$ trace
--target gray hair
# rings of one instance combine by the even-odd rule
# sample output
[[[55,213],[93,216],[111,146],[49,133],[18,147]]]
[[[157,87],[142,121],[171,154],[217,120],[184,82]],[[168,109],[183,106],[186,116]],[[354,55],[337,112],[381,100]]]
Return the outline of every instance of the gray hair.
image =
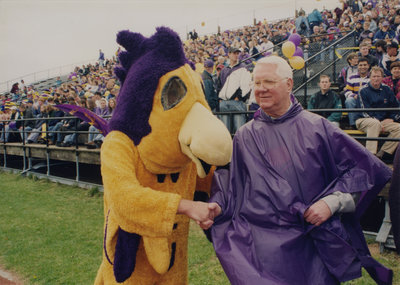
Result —
[[[262,65],[267,64],[272,64],[277,66],[276,73],[279,76],[283,78],[293,78],[293,74],[292,69],[288,63],[282,58],[281,57],[272,55],[273,56],[270,56],[264,57],[257,61],[253,73],[255,73],[258,68]]]

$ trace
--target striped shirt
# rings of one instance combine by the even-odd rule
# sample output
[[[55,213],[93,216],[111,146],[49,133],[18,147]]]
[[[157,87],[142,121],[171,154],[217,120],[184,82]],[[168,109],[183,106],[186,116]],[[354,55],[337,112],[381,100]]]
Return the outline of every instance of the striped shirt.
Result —
[[[358,95],[360,90],[369,83],[370,79],[369,78],[369,74],[366,75],[368,76],[362,77],[361,78],[358,72],[357,73],[352,75],[348,78],[346,87],[345,88],[345,96],[346,98],[353,97],[356,95]]]

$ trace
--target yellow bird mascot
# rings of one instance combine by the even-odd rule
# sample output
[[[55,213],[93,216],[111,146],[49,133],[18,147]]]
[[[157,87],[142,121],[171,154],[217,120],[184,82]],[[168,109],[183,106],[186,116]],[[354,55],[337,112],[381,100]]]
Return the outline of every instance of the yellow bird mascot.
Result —
[[[117,34],[117,42],[127,50],[119,53],[120,66],[115,68],[115,72],[122,85],[114,114],[109,123],[110,132],[105,138],[101,151],[101,169],[104,187],[104,213],[105,217],[104,232],[103,259],[94,284],[188,284],[187,254],[189,219],[185,210],[191,211],[200,208],[200,202],[193,202],[195,190],[209,191],[212,175],[211,165],[224,165],[229,162],[232,150],[231,136],[223,124],[211,112],[202,90],[202,81],[193,69],[193,64],[185,58],[181,41],[176,33],[165,27],[159,27],[154,35],[147,38],[138,33],[122,31]]]

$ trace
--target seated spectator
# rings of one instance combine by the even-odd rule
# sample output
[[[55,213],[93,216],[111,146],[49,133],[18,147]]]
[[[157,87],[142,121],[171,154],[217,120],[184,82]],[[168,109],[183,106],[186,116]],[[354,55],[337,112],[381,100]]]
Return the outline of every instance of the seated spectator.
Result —
[[[345,88],[345,104],[346,108],[351,109],[356,108],[357,104],[357,99],[360,89],[364,86],[368,84],[369,80],[369,64],[367,58],[361,57],[358,61],[358,71],[355,75],[348,77],[347,84]],[[352,129],[356,129],[355,122],[355,118],[356,112],[348,112],[349,124]]]
[[[397,108],[399,105],[391,89],[382,83],[384,73],[381,67],[373,67],[371,70],[370,81],[367,86],[360,91],[360,95],[357,101],[357,107],[362,108]],[[397,117],[396,112],[380,111],[369,111],[371,112],[357,113],[356,118],[356,125],[359,130],[364,131],[367,135],[367,137],[379,137],[380,132],[384,131],[389,133],[389,138],[400,138],[400,124],[394,121]],[[388,159],[393,154],[397,147],[398,142],[392,141],[387,141],[383,144],[381,149],[377,152],[378,144],[377,140],[367,140],[366,147],[371,153],[382,159]]]
[[[370,53],[370,47],[368,43],[364,41],[360,43],[358,56],[361,57],[367,58],[370,67],[379,65],[378,59]]]
[[[390,70],[391,64],[400,60],[400,55],[398,51],[398,43],[393,41],[387,46],[387,51],[382,57],[381,63],[381,67],[383,68],[385,75],[386,76],[390,76],[391,74]]]
[[[319,83],[320,91],[311,96],[310,100],[308,102],[308,109],[341,109],[342,107],[341,101],[338,95],[330,89],[331,84],[329,75],[321,75]],[[338,127],[340,126],[341,112],[323,112],[318,114],[324,117]]]
[[[59,118],[63,117],[65,113],[54,106],[50,105],[48,107],[49,118],[55,118],[48,121],[48,131],[49,145],[54,145],[56,141],[57,137],[57,133],[54,131],[58,131],[63,124],[60,122],[63,120]],[[55,102],[56,104],[59,102]]]
[[[263,52],[264,57],[266,55],[272,54],[274,47],[274,43],[270,41],[269,42],[268,35],[263,35],[262,37],[262,41],[260,45],[259,46],[260,49],[259,52]]]
[[[27,138],[29,134],[35,126],[35,120],[28,120],[26,119],[31,119],[35,117],[32,114],[29,109],[27,109],[25,104],[21,104],[19,107],[19,111],[17,112],[16,119],[16,127],[20,133],[22,141],[27,142]]]
[[[374,33],[369,27],[371,22],[367,21],[366,20],[363,24],[363,30],[360,34],[359,39],[360,44],[364,39],[368,38],[372,40],[373,40],[374,34]]]
[[[395,61],[390,65],[391,76],[388,76],[383,79],[382,83],[388,85],[395,95],[398,101],[400,102],[400,61]]]
[[[89,128],[89,130],[88,143],[84,145],[86,145],[88,149],[96,148],[97,146],[99,149],[103,140],[103,135],[99,133],[99,130],[92,125]],[[105,98],[100,99],[100,107],[95,108],[94,113],[95,111],[95,114],[102,117],[110,115],[110,111],[107,105],[107,102]]]
[[[395,33],[394,31],[390,29],[390,24],[388,21],[384,21],[382,24],[382,26],[374,35],[373,41],[374,43],[378,40],[382,39],[383,40],[391,40],[395,39]]]
[[[347,84],[348,78],[358,73],[358,55],[356,52],[352,52],[347,56],[346,60],[348,64],[347,66],[343,67],[343,68],[340,73],[337,81],[339,85],[339,92],[343,91]]]
[[[387,45],[386,41],[382,40],[378,40],[375,44],[375,50],[372,54],[378,59],[378,62],[381,62],[384,54],[386,53],[387,49]]]
[[[42,127],[45,126],[46,122],[46,120],[41,120],[38,118],[47,118],[48,116],[48,110],[47,105],[42,105],[41,108],[39,117],[36,118],[35,124],[32,130],[27,139],[27,142],[28,144],[35,143],[37,142],[42,133]]]

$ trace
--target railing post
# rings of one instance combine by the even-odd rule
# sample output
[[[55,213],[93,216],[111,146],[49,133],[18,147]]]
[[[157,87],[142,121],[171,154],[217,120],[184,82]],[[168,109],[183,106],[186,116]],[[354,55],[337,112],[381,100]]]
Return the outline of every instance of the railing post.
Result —
[[[51,117],[49,117],[45,120],[45,124],[46,130],[45,128],[46,136],[46,161],[47,171],[46,175],[49,176],[50,174],[50,170],[49,147],[49,118]]]
[[[304,107],[308,106],[307,105],[307,84],[308,78],[307,71],[308,73],[307,61],[305,61],[304,72],[304,78],[303,82],[305,82],[304,89]]]
[[[336,52],[335,54],[336,46],[338,44],[335,43],[334,47],[333,45],[333,82],[336,82]]]

